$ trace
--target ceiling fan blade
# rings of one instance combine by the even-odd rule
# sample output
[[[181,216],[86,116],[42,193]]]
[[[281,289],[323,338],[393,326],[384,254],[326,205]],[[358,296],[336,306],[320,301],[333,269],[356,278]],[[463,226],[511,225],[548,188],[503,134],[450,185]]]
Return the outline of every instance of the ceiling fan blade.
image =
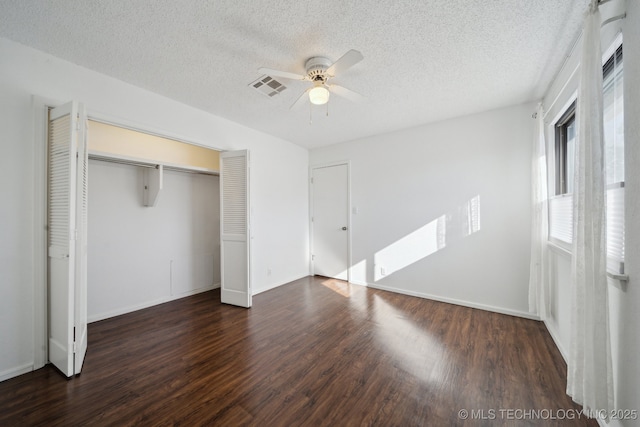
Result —
[[[290,107],[290,109],[295,109],[293,108],[297,107],[302,104],[306,97],[308,99],[306,96],[311,89],[312,88],[308,88],[308,89],[304,91]]]
[[[364,96],[358,93],[339,85],[331,84],[328,86],[331,92],[339,96],[347,99],[353,102],[359,102],[364,100],[365,98]]]
[[[306,80],[307,77],[299,74],[267,68],[262,67],[258,69],[258,72],[264,74],[274,77],[280,77],[293,80]]]
[[[326,73],[331,76],[341,73],[359,62],[364,58],[361,52],[352,49],[347,52],[327,69]]]

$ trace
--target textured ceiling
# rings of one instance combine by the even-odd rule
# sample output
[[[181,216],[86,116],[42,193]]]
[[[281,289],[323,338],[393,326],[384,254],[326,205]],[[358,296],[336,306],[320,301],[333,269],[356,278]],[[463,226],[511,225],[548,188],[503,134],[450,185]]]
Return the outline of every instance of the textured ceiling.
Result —
[[[580,31],[582,15],[589,0],[363,0],[332,0],[316,1],[294,0],[193,0],[187,1],[131,0],[3,0],[0,4],[0,35],[72,62],[305,147],[312,148],[458,116],[539,99],[557,73]],[[310,83],[281,80],[289,88],[274,98],[269,98],[247,86],[260,76],[259,67],[303,73],[306,58],[322,55],[334,61],[351,48],[361,51],[365,59],[332,81],[367,96],[364,102],[354,103],[332,95],[327,118],[325,107],[288,108]]]

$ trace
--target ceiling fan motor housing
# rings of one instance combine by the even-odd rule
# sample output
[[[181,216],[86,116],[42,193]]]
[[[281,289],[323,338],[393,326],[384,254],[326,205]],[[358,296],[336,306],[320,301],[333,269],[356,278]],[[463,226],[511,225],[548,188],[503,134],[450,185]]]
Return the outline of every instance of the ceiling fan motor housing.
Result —
[[[328,58],[322,57],[312,57],[305,62],[305,68],[307,73],[307,77],[312,81],[325,83],[328,78],[326,71],[331,65],[332,63]]]

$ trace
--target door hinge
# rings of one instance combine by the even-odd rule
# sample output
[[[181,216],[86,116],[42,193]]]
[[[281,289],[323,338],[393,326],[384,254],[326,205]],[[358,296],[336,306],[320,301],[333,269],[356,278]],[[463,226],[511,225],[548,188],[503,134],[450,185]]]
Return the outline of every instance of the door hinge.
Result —
[[[313,184],[314,183],[314,179],[312,176],[310,179],[310,183]]]
[[[315,255],[312,254],[311,256],[311,260],[314,261],[315,259]]]
[[[77,353],[77,346],[76,342],[73,342],[73,353]]]
[[[72,240],[77,240],[78,238],[78,230],[76,229],[75,228],[72,232]],[[75,334],[75,331],[74,332]]]
[[[311,217],[311,222],[314,222],[314,217]]]
[[[73,330],[73,340],[74,340],[72,345],[73,353],[75,353],[77,352],[76,337],[76,327],[74,327]]]

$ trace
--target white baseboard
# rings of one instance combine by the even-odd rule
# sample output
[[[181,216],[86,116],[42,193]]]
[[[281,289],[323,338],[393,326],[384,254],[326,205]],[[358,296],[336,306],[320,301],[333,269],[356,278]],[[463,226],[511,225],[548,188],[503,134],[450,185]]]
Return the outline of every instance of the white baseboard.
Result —
[[[8,369],[0,372],[0,382],[4,381],[17,376],[33,371],[33,363],[29,363],[24,365]]]
[[[559,338],[559,335],[554,324],[546,319],[545,318],[544,323],[556,346],[560,352],[566,364],[568,360],[568,355],[565,350],[564,346]]]
[[[252,296],[258,295],[259,294],[276,288],[281,286],[309,276],[309,274],[304,274],[304,275],[280,282],[279,282],[275,284],[267,286],[269,287],[259,289],[253,291]]]
[[[377,284],[354,282],[350,282],[352,283],[386,291],[412,296],[418,297],[431,300],[448,303],[466,307],[474,308],[492,312],[535,320],[540,320],[539,316],[531,313],[527,312],[489,305],[451,298],[438,296],[436,295],[383,286]]]
[[[179,293],[173,294],[171,295],[172,299],[178,299],[189,296],[215,289],[217,289],[221,287],[221,282],[220,284],[219,282],[212,285]]]
[[[366,282],[359,281],[355,280],[353,280],[349,281],[350,284],[354,284],[360,286],[368,287],[368,283]]]
[[[171,301],[179,299],[215,289],[220,287],[220,283],[197,289],[174,295],[170,295],[154,300],[130,306],[120,308],[107,312],[89,315],[88,318],[88,323],[92,323],[98,321],[140,310]]]

